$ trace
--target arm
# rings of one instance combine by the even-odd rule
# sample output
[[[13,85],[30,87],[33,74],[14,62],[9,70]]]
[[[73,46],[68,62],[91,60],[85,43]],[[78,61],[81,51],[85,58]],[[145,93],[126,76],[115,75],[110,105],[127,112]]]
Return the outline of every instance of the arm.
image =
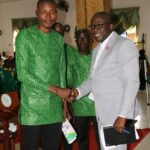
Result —
[[[120,106],[119,115],[126,116],[128,118],[134,118],[134,111],[136,98],[139,88],[139,61],[138,57],[139,57],[137,48],[135,46],[133,43],[129,43],[127,48],[127,46],[122,50],[127,51],[124,54],[124,56],[121,62],[120,61],[122,67],[121,68],[122,77],[123,87],[123,92],[122,101]]]
[[[123,85],[123,91],[122,100],[120,105],[120,109],[118,113],[118,117],[115,121],[114,125],[117,131],[122,132],[123,129],[125,125],[126,119],[127,118],[134,118],[134,113],[136,97],[138,92],[139,86],[139,71],[138,52],[134,44],[130,42],[131,43],[123,43],[129,46],[122,45],[121,53],[119,56],[119,61],[121,73]]]
[[[30,86],[30,85],[43,90],[46,91],[48,90],[49,84],[47,83],[39,82],[30,76],[29,75],[28,69],[30,66],[30,59],[31,59],[29,55],[29,50],[30,52],[29,45],[29,36],[30,36],[27,30],[24,30],[20,32],[19,33],[16,39],[16,62],[17,76],[19,81],[21,81],[21,83],[26,84],[29,86]]]
[[[76,88],[77,89],[79,94],[78,95],[77,99],[79,99],[86,95],[92,91],[92,83],[91,74],[90,74],[87,80],[82,83],[81,85]]]

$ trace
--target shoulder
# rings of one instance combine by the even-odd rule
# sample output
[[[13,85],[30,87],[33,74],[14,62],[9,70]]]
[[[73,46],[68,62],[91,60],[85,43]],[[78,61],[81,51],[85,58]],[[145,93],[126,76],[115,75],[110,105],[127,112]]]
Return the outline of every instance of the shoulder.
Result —
[[[50,35],[51,38],[49,39],[54,40],[52,41],[58,45],[56,46],[60,46],[63,47],[64,50],[64,37],[60,34],[53,30],[51,30],[51,35],[50,33],[51,37]]]
[[[52,36],[58,40],[60,41],[64,41],[64,37],[60,34],[59,33],[52,29],[51,32]]]
[[[70,45],[66,43],[65,42],[65,47],[68,52],[74,53],[78,50],[77,49]]]
[[[65,43],[65,48],[67,52],[67,54],[72,55],[76,55],[78,53],[77,49],[68,44]]]
[[[20,30],[16,38],[16,39],[25,38],[26,38],[28,34],[35,31],[35,26],[33,26]]]
[[[126,38],[120,36],[118,41],[119,45],[118,43],[119,47],[118,49],[120,53],[120,54],[124,56],[122,57],[136,56],[138,57],[139,55],[138,49],[137,48],[133,41],[130,40]]]

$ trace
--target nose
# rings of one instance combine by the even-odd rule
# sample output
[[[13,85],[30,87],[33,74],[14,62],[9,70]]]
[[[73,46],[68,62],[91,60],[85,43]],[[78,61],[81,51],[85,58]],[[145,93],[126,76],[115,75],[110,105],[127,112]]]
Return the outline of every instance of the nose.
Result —
[[[47,12],[46,15],[46,17],[51,17],[51,13],[49,12]]]

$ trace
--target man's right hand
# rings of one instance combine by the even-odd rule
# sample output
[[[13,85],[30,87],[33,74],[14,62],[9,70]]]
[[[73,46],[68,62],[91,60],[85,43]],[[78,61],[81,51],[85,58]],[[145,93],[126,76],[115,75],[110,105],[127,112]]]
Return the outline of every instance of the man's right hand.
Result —
[[[53,93],[61,97],[62,99],[67,101],[70,102],[74,101],[78,95],[79,94],[77,89],[62,88],[56,87],[58,86],[52,85],[54,86],[49,87],[48,91]]]
[[[53,93],[59,96],[64,100],[68,98],[71,92],[71,89],[64,88],[60,88],[54,85],[50,87],[49,87],[48,91]]]
[[[71,89],[70,94],[66,100],[70,102],[74,101],[79,94],[78,90],[76,89]]]

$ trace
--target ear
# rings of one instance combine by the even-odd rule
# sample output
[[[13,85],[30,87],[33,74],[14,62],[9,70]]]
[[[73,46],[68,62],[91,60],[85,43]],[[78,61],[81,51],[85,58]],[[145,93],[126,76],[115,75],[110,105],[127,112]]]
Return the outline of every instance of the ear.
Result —
[[[110,29],[113,31],[115,27],[115,25],[114,24],[110,24]]]
[[[77,40],[75,40],[75,41],[77,45]]]

